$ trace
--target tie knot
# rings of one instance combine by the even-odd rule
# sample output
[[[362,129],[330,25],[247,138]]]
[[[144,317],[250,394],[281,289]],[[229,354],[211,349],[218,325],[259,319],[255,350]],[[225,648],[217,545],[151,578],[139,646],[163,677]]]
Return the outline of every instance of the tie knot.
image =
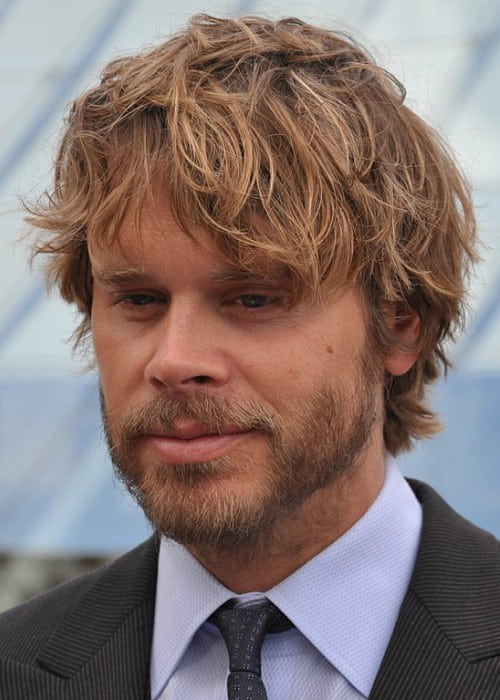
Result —
[[[231,607],[223,606],[214,613],[211,620],[219,629],[225,641],[228,650],[230,667],[230,671],[250,671],[260,675],[261,669],[261,648],[265,635],[269,632],[279,632],[291,627],[291,623],[281,611],[269,601],[260,604],[246,607]]]

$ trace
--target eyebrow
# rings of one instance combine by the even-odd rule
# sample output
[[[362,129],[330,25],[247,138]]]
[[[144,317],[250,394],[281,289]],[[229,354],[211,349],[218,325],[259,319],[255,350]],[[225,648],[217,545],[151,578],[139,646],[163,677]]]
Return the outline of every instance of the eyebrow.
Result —
[[[113,268],[99,265],[92,268],[92,275],[93,279],[109,285],[132,284],[144,279],[146,275],[142,272],[133,268]]]
[[[215,271],[209,278],[209,282],[218,283],[246,281],[257,279],[273,280],[282,279],[289,279],[290,275],[284,266],[279,266],[273,270],[269,269],[263,272],[243,270],[235,268],[228,268]],[[148,276],[146,272],[132,268],[108,267],[104,265],[95,265],[92,270],[92,277],[100,282],[112,286],[117,286],[125,284],[133,284],[144,281]]]
[[[278,279],[287,278],[290,276],[285,267],[280,266],[273,269],[268,269],[264,271],[254,271],[242,270],[235,268],[224,269],[216,272],[211,276],[210,281],[217,282],[246,281],[256,279],[274,280]]]

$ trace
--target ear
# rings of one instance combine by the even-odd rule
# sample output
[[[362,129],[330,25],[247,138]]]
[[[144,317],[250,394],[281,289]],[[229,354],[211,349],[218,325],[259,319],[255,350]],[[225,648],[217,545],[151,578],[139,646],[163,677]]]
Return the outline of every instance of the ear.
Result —
[[[418,357],[418,343],[421,324],[419,314],[405,306],[404,310],[397,309],[392,318],[392,329],[394,336],[400,341],[386,355],[383,362],[385,368],[388,373],[398,376],[405,374],[414,364]]]

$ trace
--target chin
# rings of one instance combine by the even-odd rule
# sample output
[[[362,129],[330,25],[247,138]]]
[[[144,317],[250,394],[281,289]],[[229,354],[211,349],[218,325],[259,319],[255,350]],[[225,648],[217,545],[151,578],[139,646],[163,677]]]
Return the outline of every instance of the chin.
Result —
[[[183,544],[199,547],[231,547],[258,538],[276,519],[276,496],[271,483],[259,483],[255,468],[249,470],[239,461],[237,470],[226,458],[203,464],[189,464],[167,465],[160,463],[151,464],[144,468],[125,471],[115,465],[116,472],[141,507],[154,529],[161,534]]]

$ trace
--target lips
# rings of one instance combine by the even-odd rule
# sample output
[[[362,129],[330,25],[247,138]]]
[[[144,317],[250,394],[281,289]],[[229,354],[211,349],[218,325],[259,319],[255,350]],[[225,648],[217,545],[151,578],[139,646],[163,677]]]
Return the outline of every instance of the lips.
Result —
[[[192,463],[205,462],[222,456],[229,451],[240,441],[253,432],[233,425],[224,426],[221,430],[215,430],[199,424],[189,423],[191,424],[179,424],[172,430],[155,432],[146,436],[145,442],[153,451],[156,458],[166,464]]]
[[[171,430],[151,433],[151,437],[172,438],[182,440],[191,440],[207,436],[214,436],[233,435],[248,431],[235,425],[224,426],[221,430],[209,428],[200,424],[190,423],[177,426]]]

